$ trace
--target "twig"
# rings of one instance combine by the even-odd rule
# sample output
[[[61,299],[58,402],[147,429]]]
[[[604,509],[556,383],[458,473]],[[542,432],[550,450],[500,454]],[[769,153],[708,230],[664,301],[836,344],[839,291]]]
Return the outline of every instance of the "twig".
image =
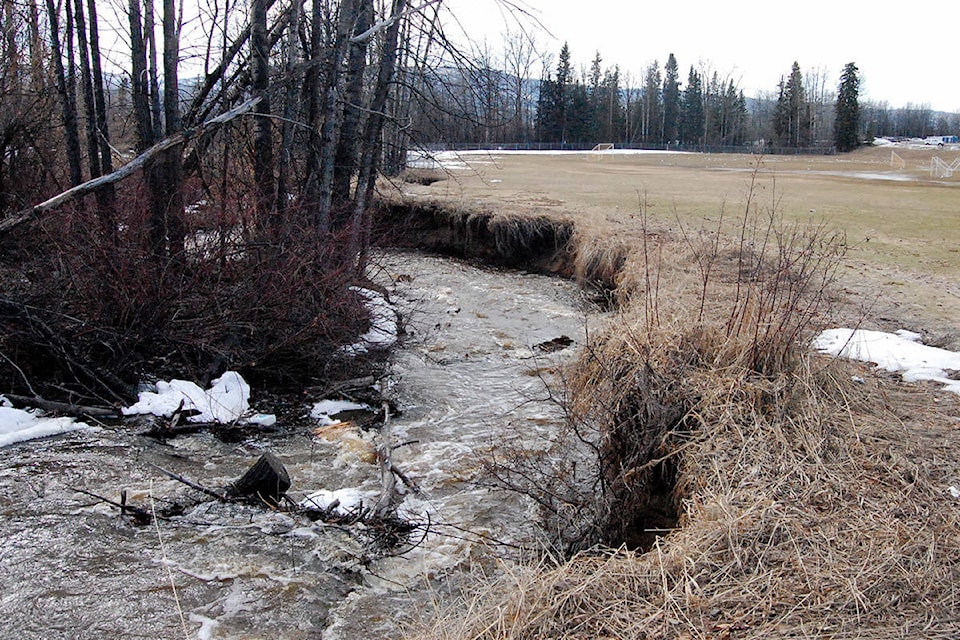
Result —
[[[68,485],[67,488],[94,498],[102,502],[120,509],[122,515],[131,514],[142,520],[144,524],[157,517],[155,513],[145,509],[127,504],[125,498],[125,491],[122,495],[123,502],[117,502],[84,489],[73,487]]]
[[[154,517],[154,522],[162,558],[171,587],[174,599],[177,609],[182,629],[186,640],[190,640],[190,634],[187,625],[182,606],[180,602],[174,578],[168,562],[158,520]],[[151,505],[155,511],[153,492],[153,484],[151,480],[149,496],[150,494]]]
[[[15,368],[22,378],[26,386],[32,395],[39,396],[32,386],[28,378],[21,368],[12,360],[4,353],[0,352],[0,357],[7,361],[11,366]],[[10,397],[9,394],[4,394],[8,397]]]
[[[230,498],[224,494],[218,492],[207,488],[180,475],[172,472],[152,463],[147,463],[151,466],[168,477],[218,500],[225,503],[232,502]]]

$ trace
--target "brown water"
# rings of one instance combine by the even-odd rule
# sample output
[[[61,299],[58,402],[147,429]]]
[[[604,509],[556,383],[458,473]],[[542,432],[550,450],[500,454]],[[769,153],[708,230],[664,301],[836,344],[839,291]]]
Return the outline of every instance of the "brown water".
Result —
[[[157,473],[151,463],[216,487],[236,477],[267,448],[284,462],[294,483],[290,495],[298,498],[318,489],[355,488],[376,493],[380,472],[368,459],[376,435],[355,433],[325,439],[281,425],[277,432],[232,445],[202,433],[159,443],[119,427],[0,448],[0,639],[117,638],[399,638],[404,620],[429,613],[431,594],[464,570],[494,564],[515,549],[492,541],[535,547],[539,536],[534,507],[518,497],[479,487],[474,481],[484,458],[508,440],[531,451],[545,448],[562,415],[547,391],[551,367],[574,356],[576,346],[547,355],[533,346],[564,335],[582,342],[586,319],[575,286],[554,278],[478,269],[458,262],[413,254],[381,255],[372,275],[387,286],[404,317],[408,334],[393,357],[393,373],[384,390],[403,410],[392,422],[391,441],[407,444],[394,450],[394,461],[423,491],[406,497],[400,513],[431,525],[422,544],[398,557],[380,557],[370,548],[358,527],[336,527],[258,508],[209,502],[186,487]],[[188,506],[184,512],[156,525],[137,525],[114,509],[74,490],[78,487],[116,500],[124,488],[131,503],[162,509],[171,498]]]

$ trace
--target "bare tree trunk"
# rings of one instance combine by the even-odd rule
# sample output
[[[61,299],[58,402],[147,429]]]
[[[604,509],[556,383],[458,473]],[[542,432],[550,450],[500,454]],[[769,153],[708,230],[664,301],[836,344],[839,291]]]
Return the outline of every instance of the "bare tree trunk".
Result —
[[[91,60],[91,68],[93,76],[95,106],[97,114],[97,125],[100,154],[100,161],[102,173],[106,174],[113,171],[112,155],[109,142],[109,130],[107,122],[107,113],[99,37],[95,0],[87,0],[90,24],[89,29],[89,40]]]
[[[167,137],[179,132],[181,123],[179,101],[178,62],[179,52],[179,34],[177,10],[175,0],[163,0],[163,62],[164,84],[163,99],[165,130]]]
[[[290,179],[293,167],[294,119],[296,115],[298,91],[300,83],[298,29],[300,20],[301,0],[294,0],[290,8],[287,42],[286,74],[287,86],[283,112],[283,121],[281,135],[279,173],[277,183],[277,219],[282,225],[282,219],[290,197]]]
[[[91,180],[112,171],[112,161],[110,154],[106,124],[105,105],[99,47],[94,0],[87,0],[90,13],[89,41],[84,16],[83,0],[76,0],[75,5],[76,29],[81,71],[81,80],[84,92],[88,153],[88,163]],[[96,193],[98,212],[104,230],[112,237],[115,233],[114,214],[113,210],[115,199],[112,185],[107,185]]]
[[[153,131],[153,141],[160,140],[164,135],[161,114],[159,80],[159,71],[157,59],[155,25],[155,14],[153,0],[144,0],[144,22],[143,27],[144,37],[147,47],[149,67],[149,101]]]
[[[56,79],[57,92],[61,95],[62,118],[65,131],[67,160],[69,169],[71,185],[76,186],[83,181],[81,161],[81,155],[77,121],[77,106],[74,92],[69,84],[63,62],[59,31],[59,13],[52,0],[46,1],[50,26],[52,54]]]
[[[384,113],[396,65],[398,40],[402,18],[406,5],[406,0],[393,0],[391,19],[384,36],[378,70],[378,75],[362,141],[362,151],[350,227],[351,231],[350,249],[352,254],[359,255],[365,248],[367,231],[365,221],[368,206],[374,189],[381,148],[380,140],[384,122]],[[358,262],[362,269],[363,259]]]
[[[182,253],[185,233],[183,212],[181,147],[177,146],[169,149],[160,154],[155,161],[148,162],[145,168],[151,203],[151,212],[149,224],[149,236],[153,253],[157,258],[176,256]],[[177,14],[174,0],[163,0],[163,59],[164,81],[163,111],[165,130],[170,137],[180,131],[178,71],[179,39]]]
[[[277,228],[277,223],[272,219],[276,213],[273,153],[272,124],[270,114],[269,87],[269,49],[267,40],[266,9],[265,0],[251,0],[251,56],[254,94],[262,99],[254,117],[254,180],[256,191],[257,224],[262,228]]]
[[[31,75],[34,88],[39,91],[44,91],[46,84],[44,70],[44,53],[40,35],[39,16],[39,9],[36,0],[28,0],[28,14],[30,35],[29,46],[29,51],[31,62]]]
[[[20,74],[19,66],[20,64],[20,54],[16,36],[17,34],[16,24],[14,16],[14,7],[13,0],[2,0],[4,22],[5,26],[2,30],[6,40],[4,50],[5,63],[7,63],[6,74],[9,79],[14,81],[18,81]]]
[[[87,139],[87,159],[90,178],[94,179],[102,175],[100,164],[99,145],[97,137],[96,115],[93,91],[93,84],[88,51],[84,12],[82,0],[76,0],[74,7],[76,36],[80,67],[81,86],[83,91],[85,119]]]
[[[322,40],[321,36],[324,19],[323,3],[314,0],[312,4],[311,25],[311,38],[309,54],[309,71],[306,78],[304,90],[308,104],[308,121],[310,128],[306,166],[307,174],[304,189],[304,196],[307,203],[314,208],[314,226],[321,237],[329,232],[329,218],[322,215],[319,208],[319,187],[321,166],[320,157],[320,130],[322,122],[321,107],[321,85],[319,81],[319,71],[323,55]]]
[[[345,208],[350,198],[351,179],[356,173],[361,114],[362,94],[366,63],[367,41],[350,42],[343,102],[343,120],[334,158],[331,194],[332,202]],[[373,2],[367,1],[360,6],[354,30],[354,37],[362,34],[371,27],[373,16]],[[336,221],[334,226],[339,227],[345,226],[349,220]]]
[[[131,38],[132,80],[131,90],[137,141],[136,149],[139,154],[144,151],[156,142],[150,106],[150,87],[148,77],[146,44],[143,37],[141,8],[140,0],[129,0],[129,18]]]
[[[332,191],[334,171],[335,155],[340,133],[341,113],[339,95],[343,64],[347,51],[351,34],[364,4],[369,4],[373,0],[346,0],[341,4],[335,43],[329,61],[325,91],[319,157],[318,219],[322,226],[331,226]]]

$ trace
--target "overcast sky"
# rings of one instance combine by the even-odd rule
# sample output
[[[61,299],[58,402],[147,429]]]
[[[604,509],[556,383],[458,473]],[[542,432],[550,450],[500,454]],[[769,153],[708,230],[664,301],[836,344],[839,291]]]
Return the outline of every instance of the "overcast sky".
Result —
[[[690,66],[706,62],[723,77],[732,77],[750,98],[759,90],[774,91],[781,76],[788,75],[793,62],[798,61],[803,72],[821,67],[829,76],[829,88],[834,92],[843,66],[852,60],[862,72],[861,99],[887,101],[891,107],[927,103],[935,110],[960,111],[960,37],[960,5],[954,0],[929,0],[912,5],[840,0],[802,0],[793,4],[766,0],[696,0],[639,2],[635,0],[514,0],[515,5],[526,8],[551,33],[539,32],[537,42],[555,58],[565,40],[570,46],[575,68],[587,67],[599,50],[604,68],[617,64],[639,81],[646,66],[656,58],[662,67],[669,53],[675,53],[680,69],[681,81],[685,81]],[[507,0],[443,0],[473,39],[498,44],[505,29],[504,10]]]

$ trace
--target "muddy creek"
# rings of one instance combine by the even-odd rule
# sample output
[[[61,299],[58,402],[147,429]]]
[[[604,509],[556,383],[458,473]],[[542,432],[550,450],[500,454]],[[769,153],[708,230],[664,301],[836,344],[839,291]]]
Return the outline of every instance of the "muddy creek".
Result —
[[[588,325],[586,308],[575,285],[556,278],[480,269],[454,261],[415,254],[387,253],[377,257],[370,275],[388,289],[407,331],[392,357],[391,373],[382,390],[401,410],[390,422],[395,462],[423,491],[406,496],[399,513],[430,525],[420,545],[396,557],[376,557],[351,528],[312,523],[306,518],[249,506],[203,501],[201,495],[155,471],[154,464],[211,486],[223,486],[238,476],[268,449],[285,464],[293,484],[289,495],[298,500],[317,490],[352,489],[375,498],[380,486],[379,468],[373,461],[374,433],[332,428],[318,437],[308,428],[285,427],[239,443],[226,443],[205,432],[158,442],[127,427],[111,427],[0,448],[0,638],[53,640],[71,638],[399,638],[404,623],[429,610],[433,592],[464,569],[494,564],[512,545],[537,546],[536,510],[522,498],[484,488],[475,482],[485,457],[506,441],[531,451],[545,448],[563,415],[544,383],[556,382],[553,369],[573,358]],[[76,491],[77,487],[115,500],[125,488],[128,502],[160,510],[172,499],[190,506],[158,524],[139,525],[113,508]],[[553,350],[536,347],[564,336],[575,342],[557,341]]]

